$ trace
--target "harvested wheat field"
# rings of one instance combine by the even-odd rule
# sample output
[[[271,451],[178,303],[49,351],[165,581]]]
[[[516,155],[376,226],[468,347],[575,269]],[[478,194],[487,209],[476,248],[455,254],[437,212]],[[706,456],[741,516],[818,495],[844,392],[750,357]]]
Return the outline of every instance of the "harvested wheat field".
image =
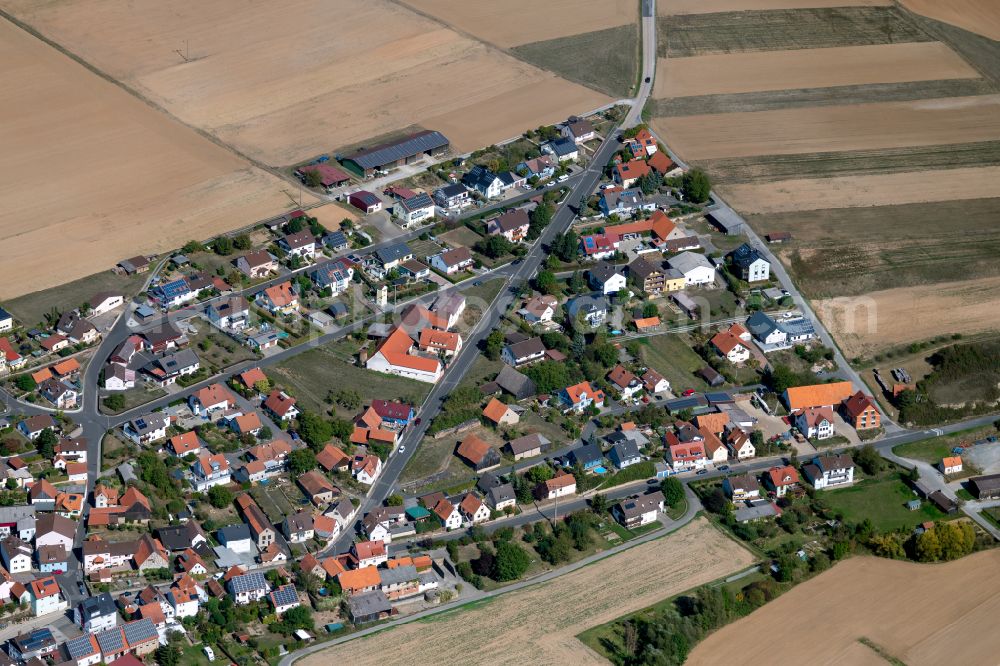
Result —
[[[1000,4],[994,0],[900,0],[903,7],[917,13],[979,34],[994,40],[1000,40]]]
[[[207,130],[245,153],[272,165],[285,165],[413,125],[434,128],[430,120],[446,112],[466,118],[461,137],[453,143],[461,152],[515,136],[529,128],[603,105],[608,98],[525,63],[386,0],[340,0],[335,8],[320,0],[292,0],[283,3],[182,0],[174,2],[100,0],[58,1],[39,4],[30,0],[3,0],[0,4],[50,38],[140,92],[186,122]],[[504,117],[508,111],[518,111],[517,122],[484,121],[469,111],[492,99],[491,115]],[[524,109],[522,89],[533,86],[538,96]]]
[[[657,13],[661,16],[755,10],[817,8],[857,6],[887,6],[892,4],[892,0],[659,0],[657,4]]]
[[[574,637],[581,631],[645,607],[664,598],[744,568],[754,560],[751,554],[701,518],[669,536],[643,544],[554,580],[501,596],[484,605],[454,612],[430,622],[416,622],[325,650],[300,661],[303,666],[325,666],[333,661],[363,666],[466,664],[595,664],[606,663]]]
[[[282,181],[240,159],[97,76],[5,20],[0,20],[0,86],[7,96],[0,110],[0,237],[5,257],[0,264],[0,297],[6,298],[51,287],[112,268],[121,258],[168,250],[190,239],[205,239],[285,210],[292,204]]]
[[[1000,94],[973,97],[943,98],[934,100],[813,107],[744,113],[731,113],[653,119],[653,127],[682,158],[690,160],[772,154],[784,154],[888,148],[982,141],[1000,138]]]
[[[773,213],[795,211],[889,205],[1000,197],[1000,166],[976,167],[858,176],[794,179],[754,184],[750,183],[721,185],[717,188],[730,205],[745,213]]]
[[[967,78],[979,78],[979,74],[942,42],[911,42],[907,43],[723,54],[661,59],[663,75],[657,77],[654,96],[660,98],[868,84]]]
[[[466,0],[405,0],[404,4],[429,15],[461,31],[503,48],[601,30],[638,21],[638,4],[632,0],[546,0],[542,3],[535,0],[506,0],[502,2],[470,2]]]
[[[307,211],[308,215],[315,217],[319,223],[329,230],[335,231],[340,229],[341,223],[345,220],[349,220],[353,223],[357,223],[361,217],[353,210],[336,203],[329,203],[311,209]]]
[[[775,641],[780,639],[781,663],[869,664],[888,663],[889,659],[874,661],[855,646],[864,637],[892,656],[894,662],[915,666],[949,664],[993,664],[1000,649],[1000,632],[995,631],[995,619],[1000,607],[1000,578],[993,574],[1000,568],[1000,551],[992,550],[972,555],[954,562],[930,565],[866,557],[850,558],[745,617],[711,635],[693,649],[686,664],[774,663]]]
[[[1000,310],[1000,277],[874,291],[858,297],[825,299],[814,302],[814,309],[847,357],[871,356],[890,347],[956,333],[969,334],[1000,329],[997,314]]]

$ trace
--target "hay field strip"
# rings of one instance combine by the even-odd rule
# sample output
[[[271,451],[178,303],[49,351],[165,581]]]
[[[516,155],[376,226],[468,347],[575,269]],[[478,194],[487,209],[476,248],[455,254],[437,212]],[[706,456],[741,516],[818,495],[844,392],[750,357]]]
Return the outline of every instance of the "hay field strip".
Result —
[[[654,119],[652,124],[661,135],[668,137],[674,150],[688,161],[730,157],[889,148],[1000,140],[1000,94],[910,102],[895,102],[773,110],[764,112],[718,114]]]
[[[605,663],[575,637],[580,631],[646,607],[659,600],[742,569],[755,560],[752,554],[701,518],[666,537],[647,542],[547,582],[496,597],[487,604],[477,604],[435,617],[433,621],[412,623],[329,648],[297,662],[305,666],[325,666],[332,662],[377,666],[437,664],[592,664]]]
[[[894,7],[876,7],[797,8],[792,10],[749,11],[669,16],[658,18],[659,41],[658,56],[670,58],[740,52],[819,48],[929,41],[934,40],[911,20],[905,12]]]
[[[0,114],[0,203],[0,237],[6,253],[0,267],[0,297],[7,298],[52,287],[107,270],[123,257],[166,251],[192,238],[205,239],[288,209],[292,203],[284,182],[212,142],[10,22],[0,19],[0,86],[7,91],[8,103]]]
[[[2,0],[1,5],[70,51],[133,88],[190,125],[198,126],[240,151],[270,165],[286,165],[411,125],[429,126],[441,117],[460,129],[454,143],[461,152],[517,135],[527,129],[606,104],[610,99],[527,64],[484,42],[467,38],[433,20],[386,0],[343,0],[335,13],[321,0],[290,0],[284,3],[245,3],[240,0],[217,0],[211,3],[183,0],[166,4],[149,1],[85,0],[39,4],[28,0]],[[175,53],[187,41],[190,46],[190,63]],[[492,108],[489,119],[476,112],[487,104]],[[524,90],[531,89],[534,99],[525,101]],[[509,123],[499,123],[509,110]]]
[[[901,102],[952,97],[967,97],[1000,93],[1000,87],[992,81],[981,78],[970,78],[892,83],[883,83],[726,94],[713,94],[653,100],[652,115],[662,117],[675,117],[702,114],[743,113],[783,109],[896,101]]]
[[[849,209],[845,208],[746,215],[750,225],[760,233],[776,230],[789,230],[795,240],[777,250],[778,255],[794,274],[798,285],[812,298],[859,295],[892,287],[949,282],[960,276],[975,278],[1000,276],[1000,264],[994,260],[1000,250],[1000,227],[995,223],[1000,217],[1000,198],[981,199]]]
[[[867,557],[853,557],[799,586],[747,616],[713,633],[693,648],[687,662],[690,666],[743,662],[774,662],[775,637],[780,636],[783,664],[817,660],[817,645],[823,645],[823,663],[874,663],[853,646],[864,636],[910,666],[928,666],[946,663],[993,664],[1000,649],[1000,632],[993,631],[1000,593],[1000,579],[987,573],[1000,568],[1000,551],[990,549],[950,563],[928,565]]]
[[[986,167],[970,167],[870,175],[855,175],[821,178],[803,178],[769,182],[720,185],[720,192],[729,204],[746,213],[771,213],[836,208],[848,208],[1000,197],[1000,166]]]
[[[701,161],[700,166],[708,171],[719,183],[758,183],[802,177],[839,176],[890,173],[900,171],[913,172],[975,166],[1000,166],[1000,141],[981,142],[866,150],[761,156],[737,158],[724,158]]]
[[[657,14],[662,16],[756,10],[793,9],[856,6],[888,6],[892,4],[892,0],[660,0],[657,4]]]
[[[638,4],[633,0],[546,0],[542,3],[535,0],[506,0],[502,2],[470,2],[466,0],[399,0],[399,4],[436,19],[463,33],[505,49],[526,44],[557,39],[629,24],[638,24]]]
[[[740,93],[883,83],[979,78],[979,74],[946,45],[940,42],[911,42],[906,43],[707,55],[665,59],[662,76],[657,77],[654,97],[661,98]]]

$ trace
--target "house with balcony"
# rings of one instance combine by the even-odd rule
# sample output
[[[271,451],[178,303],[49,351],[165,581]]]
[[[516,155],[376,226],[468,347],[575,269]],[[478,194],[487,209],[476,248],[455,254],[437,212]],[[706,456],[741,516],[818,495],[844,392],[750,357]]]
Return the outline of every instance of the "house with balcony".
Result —
[[[816,490],[848,486],[853,483],[854,471],[854,463],[850,456],[845,454],[837,455],[823,455],[815,457],[812,462],[803,466],[802,470],[807,480],[813,485]]]

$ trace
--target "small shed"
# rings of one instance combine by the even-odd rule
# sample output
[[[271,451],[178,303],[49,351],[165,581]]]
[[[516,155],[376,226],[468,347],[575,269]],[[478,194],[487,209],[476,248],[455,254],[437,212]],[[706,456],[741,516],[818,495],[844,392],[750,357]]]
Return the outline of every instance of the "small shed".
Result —
[[[921,506],[921,502],[917,499],[914,499],[907,502],[906,506],[910,511],[914,511],[919,510]]]
[[[710,212],[705,215],[707,221],[721,231],[727,235],[739,235],[744,234],[745,222],[736,212],[729,208],[720,208]]]

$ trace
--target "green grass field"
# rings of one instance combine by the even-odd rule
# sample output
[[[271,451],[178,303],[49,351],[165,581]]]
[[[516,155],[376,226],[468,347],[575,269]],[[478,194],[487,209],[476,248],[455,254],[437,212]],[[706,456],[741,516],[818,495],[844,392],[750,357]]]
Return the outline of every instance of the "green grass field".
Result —
[[[54,309],[61,312],[67,311],[78,307],[98,292],[107,291],[122,293],[128,299],[137,294],[150,274],[141,274],[130,276],[117,275],[108,270],[61,286],[25,295],[5,302],[2,306],[13,315],[27,328],[34,327],[43,321],[44,315]]]
[[[930,41],[934,39],[916,25],[903,10],[892,7],[843,7],[778,10],[758,10],[669,16],[658,19],[660,56],[679,57],[718,53],[811,48]]]
[[[637,25],[625,25],[603,30],[522,45],[511,49],[515,56],[541,68],[549,70],[564,78],[589,87],[614,97],[627,97],[632,94],[638,77],[638,51],[639,45]]]
[[[819,495],[831,509],[843,515],[845,520],[852,523],[859,523],[867,518],[871,520],[877,530],[882,531],[911,528],[929,520],[939,520],[947,516],[931,504],[923,502],[920,510],[910,511],[906,506],[906,502],[916,498],[911,489],[895,475],[884,479],[867,479],[857,482],[849,488],[822,491]]]
[[[386,374],[377,373],[346,362],[341,355],[324,347],[319,347],[295,356],[269,369],[268,374],[274,382],[286,387],[307,409],[323,413],[331,406],[324,401],[329,392],[348,388],[358,392],[369,402],[372,398],[397,399],[416,405],[421,404],[429,392],[430,384]]]
[[[954,455],[951,450],[957,446],[968,445],[975,441],[997,434],[996,428],[987,427],[919,441],[900,445],[893,448],[893,453],[900,456],[924,461],[933,464],[939,463],[943,457]]]
[[[693,373],[707,365],[688,345],[686,336],[669,334],[640,339],[643,362],[659,372],[670,382],[673,391],[677,394],[688,388],[703,390],[708,388],[707,384]]]

